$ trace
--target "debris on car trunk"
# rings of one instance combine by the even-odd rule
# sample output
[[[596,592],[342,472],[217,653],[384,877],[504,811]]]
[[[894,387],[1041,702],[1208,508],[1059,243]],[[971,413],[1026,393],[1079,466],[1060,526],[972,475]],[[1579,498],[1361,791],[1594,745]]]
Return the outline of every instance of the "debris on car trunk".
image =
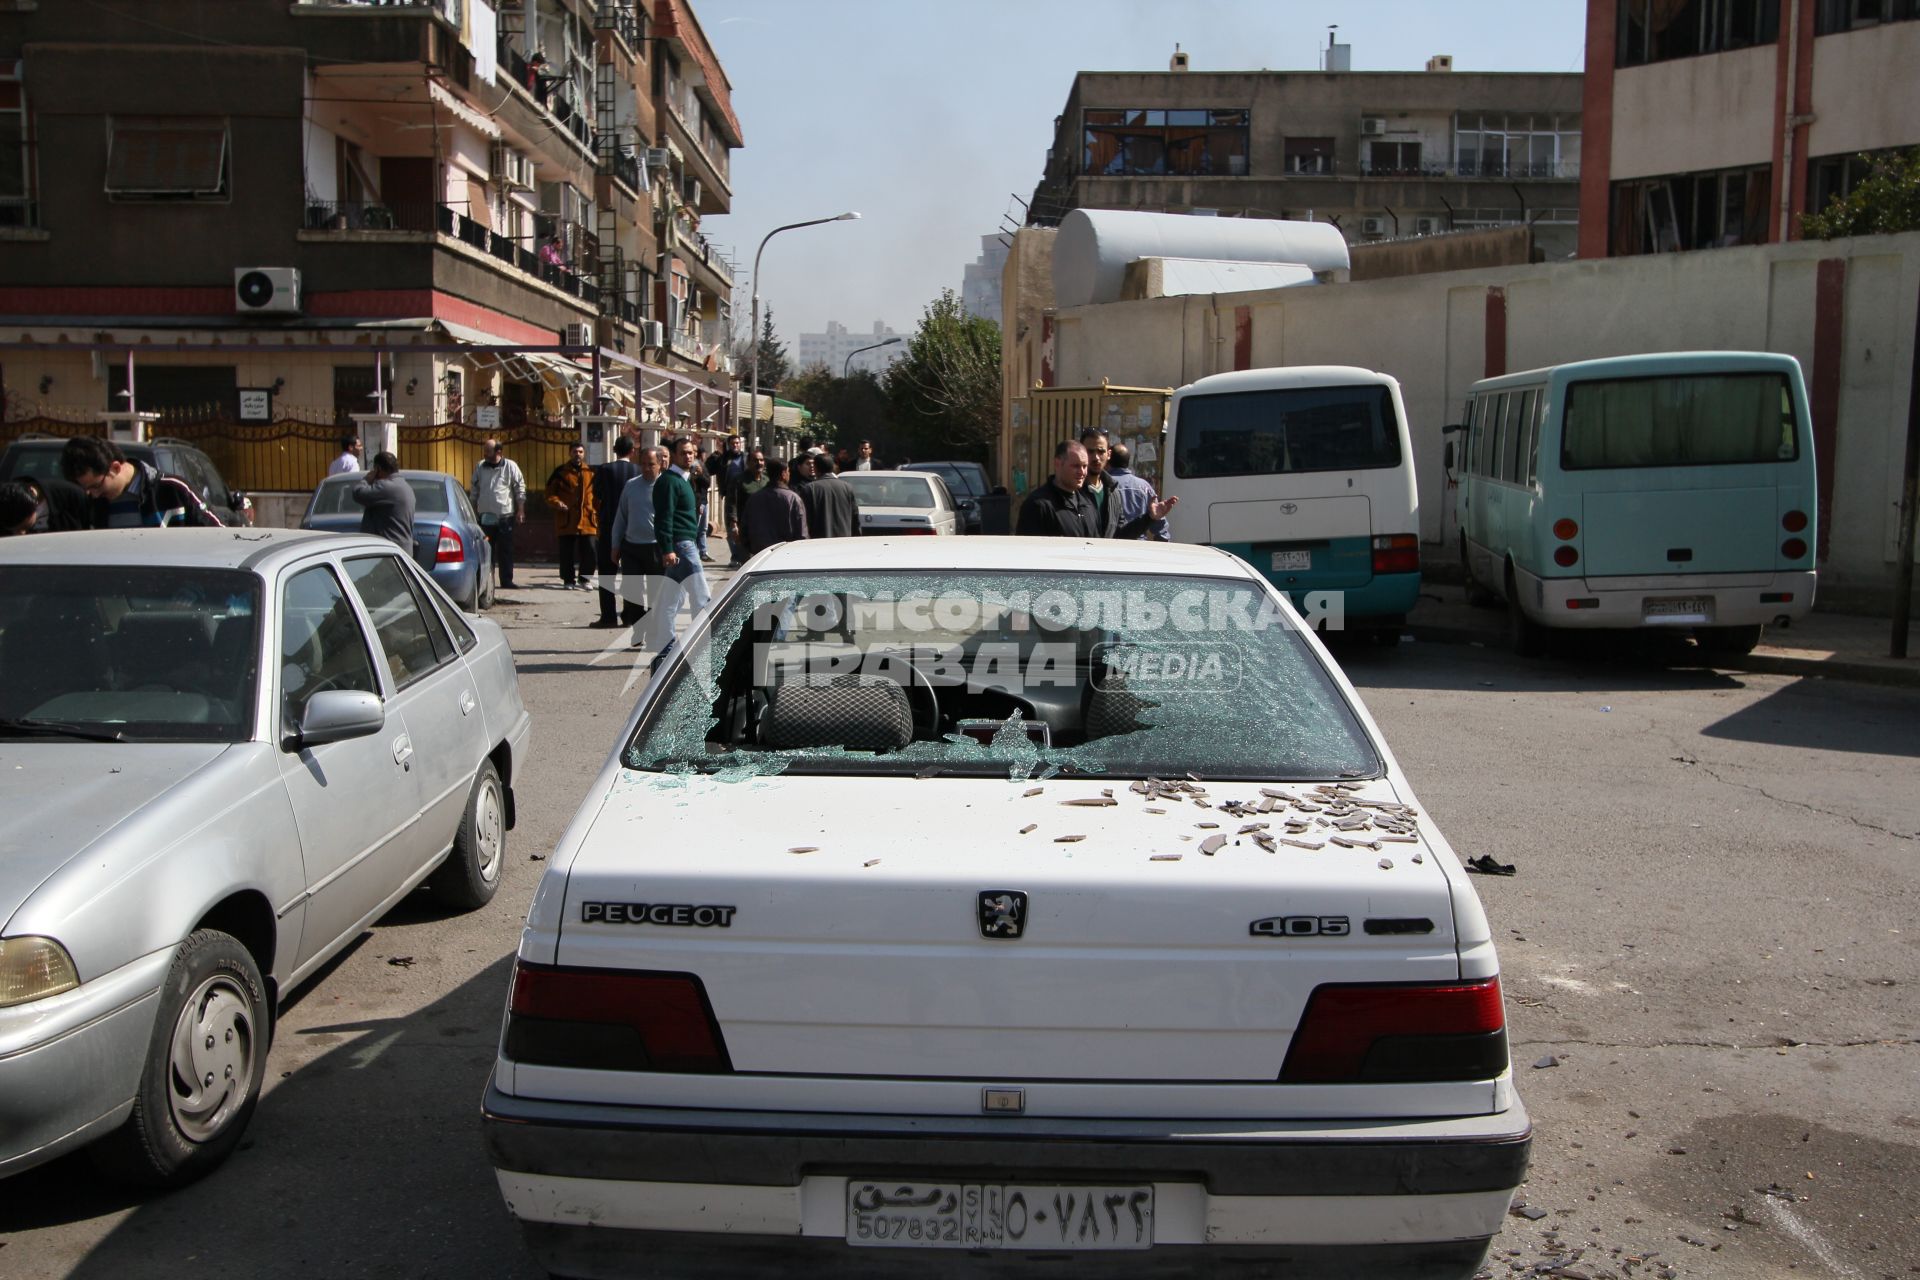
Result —
[[[1019,834],[1025,835],[1030,833],[1037,829],[1038,823],[1030,823],[1020,829]]]

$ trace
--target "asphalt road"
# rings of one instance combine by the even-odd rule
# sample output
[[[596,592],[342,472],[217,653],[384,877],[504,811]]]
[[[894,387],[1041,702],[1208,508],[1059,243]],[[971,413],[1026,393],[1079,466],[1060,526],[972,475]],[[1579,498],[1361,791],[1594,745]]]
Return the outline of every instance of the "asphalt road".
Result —
[[[1518,874],[1477,881],[1500,941],[1519,1086],[1537,1123],[1534,1172],[1506,1229],[1488,1265],[1496,1277],[1567,1262],[1560,1276],[1905,1277],[1920,1274],[1920,1028],[1919,693],[1600,660],[1529,662],[1466,645],[1405,645],[1397,650],[1343,649],[1341,655],[1418,791],[1464,858],[1488,853]],[[536,731],[501,893],[485,911],[451,918],[422,902],[405,903],[297,996],[280,1021],[266,1093],[242,1151],[206,1182],[148,1202],[96,1180],[83,1158],[68,1158],[0,1185],[0,1277],[90,1277],[536,1277],[495,1189],[478,1137],[478,1099],[493,1056],[511,954],[541,863],[607,753],[631,699],[628,658],[586,627],[593,597],[545,587],[519,590],[495,612],[512,637]]]

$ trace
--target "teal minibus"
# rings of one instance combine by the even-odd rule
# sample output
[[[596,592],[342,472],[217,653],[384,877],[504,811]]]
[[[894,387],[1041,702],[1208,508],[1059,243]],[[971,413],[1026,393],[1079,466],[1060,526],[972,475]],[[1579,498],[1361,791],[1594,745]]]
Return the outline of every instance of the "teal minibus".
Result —
[[[1487,379],[1475,384],[1445,452],[1448,473],[1455,478],[1459,552],[1470,597],[1505,599],[1513,644],[1523,654],[1541,651],[1549,628],[1609,629],[1686,628],[1709,653],[1750,652],[1767,623],[1786,624],[1809,613],[1814,601],[1817,485],[1807,396],[1799,364],[1792,356],[1741,352],[1685,352],[1589,360]]]
[[[1181,504],[1169,518],[1173,540],[1215,545],[1247,560],[1289,595],[1311,624],[1368,631],[1382,644],[1394,644],[1420,593],[1419,520],[1412,451],[1399,384],[1389,375],[1347,366],[1301,366],[1246,370],[1209,376],[1176,391],[1169,408],[1168,457],[1162,476],[1162,496],[1179,496]]]

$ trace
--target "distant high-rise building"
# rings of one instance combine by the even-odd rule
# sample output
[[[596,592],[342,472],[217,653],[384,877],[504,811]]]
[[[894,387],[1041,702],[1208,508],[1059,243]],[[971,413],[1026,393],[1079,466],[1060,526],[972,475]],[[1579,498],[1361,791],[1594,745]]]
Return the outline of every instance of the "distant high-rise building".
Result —
[[[801,333],[799,340],[798,367],[802,369],[824,364],[834,376],[842,376],[843,370],[862,369],[879,376],[905,352],[905,337],[877,319],[870,333],[851,331],[838,321],[829,321],[825,333]]]
[[[988,319],[1000,324],[1002,315],[1001,288],[1002,273],[1009,253],[1008,242],[998,233],[981,236],[981,255],[965,268],[962,295],[963,308],[968,315]]]

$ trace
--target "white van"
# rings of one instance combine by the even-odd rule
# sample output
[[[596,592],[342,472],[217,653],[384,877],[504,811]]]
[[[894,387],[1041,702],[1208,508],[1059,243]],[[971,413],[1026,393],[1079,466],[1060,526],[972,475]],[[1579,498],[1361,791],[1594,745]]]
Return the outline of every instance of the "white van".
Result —
[[[1218,546],[1250,562],[1290,596],[1307,617],[1371,631],[1382,643],[1393,644],[1419,593],[1419,518],[1411,446],[1399,383],[1389,375],[1347,366],[1301,366],[1240,371],[1205,377],[1175,392],[1170,408],[1163,495],[1182,499],[1170,520],[1173,540]],[[1339,593],[1341,612],[1331,612],[1327,598],[1316,593]]]

